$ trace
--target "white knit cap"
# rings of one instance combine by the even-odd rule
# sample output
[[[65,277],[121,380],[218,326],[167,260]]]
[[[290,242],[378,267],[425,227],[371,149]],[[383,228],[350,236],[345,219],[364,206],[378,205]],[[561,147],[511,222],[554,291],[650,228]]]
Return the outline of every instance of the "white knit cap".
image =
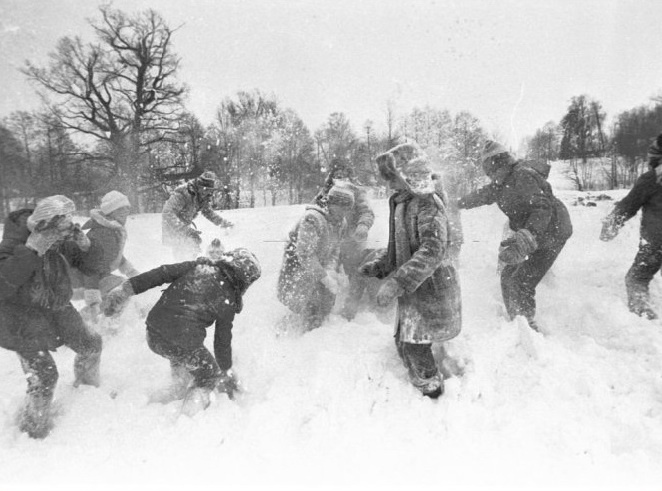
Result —
[[[507,149],[502,145],[497,142],[491,140],[487,140],[484,147],[481,157],[481,159],[483,162],[497,155],[505,153],[509,153]]]
[[[53,218],[59,216],[65,216],[72,217],[75,210],[75,205],[73,201],[65,196],[61,195],[55,195],[42,199],[37,205],[34,211],[27,221],[27,226],[30,231],[37,229],[42,230],[46,229]]]
[[[107,215],[118,209],[125,207],[132,207],[127,197],[123,194],[118,191],[114,190],[104,195],[101,201],[100,208],[101,212],[105,215]]]

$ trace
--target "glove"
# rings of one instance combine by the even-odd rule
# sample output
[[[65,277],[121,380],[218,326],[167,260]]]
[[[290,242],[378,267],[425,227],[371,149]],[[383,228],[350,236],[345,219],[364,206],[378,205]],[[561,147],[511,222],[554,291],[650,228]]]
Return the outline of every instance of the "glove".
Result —
[[[101,294],[99,289],[85,289],[84,294],[84,301],[87,306],[92,307],[98,306],[102,303],[102,299]]]
[[[339,280],[337,273],[333,271],[327,270],[326,275],[320,280],[322,284],[328,290],[334,295],[337,295],[340,289],[340,285]]]
[[[25,245],[29,248],[37,252],[38,256],[43,256],[47,250],[51,248],[56,243],[64,238],[65,236],[62,231],[61,231],[56,228],[49,228],[38,232],[35,230],[29,236]]]
[[[395,279],[391,277],[386,280],[381,286],[377,294],[376,300],[379,306],[383,307],[387,306],[404,293],[404,290]]]
[[[234,399],[234,394],[237,392],[242,392],[243,390],[242,384],[239,381],[234,371],[230,368],[229,370],[221,371],[221,375],[218,383],[215,389],[219,392],[227,394],[229,399]]]
[[[616,216],[613,212],[608,215],[602,220],[602,227],[599,239],[606,242],[613,240],[617,236],[622,225],[616,217]]]
[[[537,243],[532,233],[526,229],[521,229],[516,231],[513,236],[501,242],[499,254],[499,260],[509,265],[518,264],[526,260],[527,256],[534,252],[537,248]]]
[[[353,239],[358,242],[365,242],[367,239],[369,230],[367,226],[363,224],[359,224],[356,228],[356,229],[353,235]]]
[[[379,273],[381,261],[374,260],[376,261],[370,261],[363,264],[358,268],[359,273],[363,276],[370,277],[376,277]]]
[[[106,298],[102,303],[102,308],[105,316],[110,317],[115,316],[120,314],[125,306],[129,298],[135,294],[130,281],[126,280],[120,285],[111,290],[108,294]]]
[[[186,235],[191,238],[198,244],[202,243],[201,235],[201,231],[195,229],[189,228],[187,229],[186,230]]]

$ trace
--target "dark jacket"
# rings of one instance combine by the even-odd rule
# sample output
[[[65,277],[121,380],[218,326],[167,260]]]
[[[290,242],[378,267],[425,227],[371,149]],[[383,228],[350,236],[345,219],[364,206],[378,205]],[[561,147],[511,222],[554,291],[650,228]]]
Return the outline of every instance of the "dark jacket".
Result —
[[[50,249],[41,257],[34,251],[24,245],[29,233],[25,224],[16,220],[17,215],[11,213],[5,223],[0,251],[0,347],[18,351],[41,350],[54,349],[62,345],[58,325],[52,321],[54,313],[74,308],[70,302],[73,293],[69,272],[71,266],[90,272],[85,265],[86,254],[73,241],[65,241],[58,246]]]
[[[164,265],[133,277],[129,280],[135,293],[138,294],[165,283],[170,283],[149,313],[146,320],[148,332],[155,334],[170,344],[189,350],[193,350],[203,345],[206,334],[206,328],[215,323],[214,347],[216,359],[221,369],[226,370],[232,367],[232,351],[231,347],[233,318],[242,309],[241,294],[245,289],[239,277],[230,265],[222,264],[214,265],[198,264],[194,260],[170,265]]]
[[[84,288],[99,289],[99,283],[101,279],[108,276],[114,271],[118,269],[125,275],[130,276],[134,269],[124,256],[124,248],[126,241],[126,232],[124,227],[116,221],[106,218],[97,210],[92,210],[91,217],[83,226],[84,230],[88,229],[87,235],[91,243],[91,252],[87,257],[87,266],[95,273],[84,277]]]
[[[655,247],[662,246],[662,185],[658,184],[656,180],[656,170],[649,170],[639,177],[630,191],[625,197],[616,204],[613,212],[615,221],[620,225],[631,218],[635,216],[640,208],[642,211],[641,226],[640,231],[641,237]]]
[[[398,297],[398,325],[401,341],[415,343],[443,342],[457,336],[461,329],[461,294],[458,276],[449,256],[448,221],[445,209],[440,199],[433,194],[417,195],[406,192],[398,192],[389,199],[390,215],[388,248],[377,261],[378,278],[384,278],[391,275],[404,290],[404,294]],[[398,202],[405,206],[403,223],[399,226],[395,217]],[[404,262],[398,260],[397,248],[407,248],[406,255],[410,258]]]
[[[566,241],[572,234],[572,226],[569,214],[564,204],[554,196],[551,186],[546,180],[544,175],[530,166],[516,161],[501,183],[492,183],[458,200],[458,207],[467,209],[489,204],[496,203],[505,215],[509,218],[510,228],[514,231],[525,229],[529,230],[537,240],[539,248],[548,248]]]
[[[211,208],[212,197],[203,198],[197,191],[195,184],[191,182],[180,186],[175,189],[165,204],[162,211],[162,239],[164,245],[177,245],[180,240],[187,238],[187,229],[191,228],[194,219],[200,212],[209,220],[216,225],[225,225],[230,223],[222,217]]]

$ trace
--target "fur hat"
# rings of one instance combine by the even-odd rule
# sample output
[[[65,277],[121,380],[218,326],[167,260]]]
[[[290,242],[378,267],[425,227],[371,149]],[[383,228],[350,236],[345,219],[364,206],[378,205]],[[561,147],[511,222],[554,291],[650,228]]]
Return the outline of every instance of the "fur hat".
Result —
[[[124,207],[132,207],[127,197],[119,191],[113,190],[104,195],[101,201],[100,208],[101,212],[105,215],[108,215],[117,210]]]
[[[347,208],[352,208],[354,205],[354,194],[352,190],[347,186],[340,184],[335,184],[329,191],[327,197],[327,203],[341,206]]]
[[[206,171],[196,178],[195,181],[196,186],[203,188],[214,189],[216,188],[217,178],[216,174],[211,171]]]
[[[65,196],[61,195],[55,195],[42,199],[36,206],[33,213],[27,220],[27,227],[31,232],[35,231],[39,232],[47,229],[58,224],[58,218],[65,217],[72,217],[75,210],[75,205],[73,201]]]
[[[398,178],[405,181],[408,173],[423,172],[432,172],[427,154],[415,143],[405,143],[392,148],[376,158],[379,172],[381,177],[386,180],[392,180]]]

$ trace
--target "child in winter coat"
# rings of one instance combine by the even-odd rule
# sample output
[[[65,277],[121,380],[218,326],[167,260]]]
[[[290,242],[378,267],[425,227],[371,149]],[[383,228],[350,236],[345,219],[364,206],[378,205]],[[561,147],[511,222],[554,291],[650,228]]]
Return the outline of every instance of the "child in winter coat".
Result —
[[[486,186],[459,199],[458,208],[465,209],[496,203],[508,219],[513,235],[502,242],[498,259],[506,264],[501,273],[501,290],[507,313],[512,320],[518,315],[524,316],[532,329],[539,330],[535,317],[536,308],[535,297],[536,287],[553,264],[572,233],[572,226],[568,212],[564,204],[554,196],[552,189],[545,176],[530,166],[515,160],[504,146],[492,141],[487,141],[483,153],[483,169],[492,182]]]
[[[41,200],[33,211],[28,209],[15,211],[7,218],[0,247],[0,347],[17,352],[28,383],[27,397],[19,425],[21,430],[34,438],[44,438],[52,428],[50,409],[58,376],[58,371],[51,352],[64,344],[77,352],[74,362],[75,385],[84,384],[99,386],[99,364],[102,345],[101,337],[88,328],[70,301],[73,293],[69,273],[70,266],[85,269],[85,257],[90,245],[84,233],[71,221],[75,208],[74,203],[64,196],[55,195]]]
[[[98,318],[102,301],[110,290],[122,283],[123,278],[112,273],[117,270],[128,278],[140,274],[124,256],[124,249],[127,239],[126,222],[131,210],[130,202],[125,195],[117,191],[111,191],[102,197],[99,209],[90,210],[90,219],[83,225],[82,230],[88,230],[87,235],[92,245],[92,253],[86,259],[87,267],[95,272],[83,277],[84,295],[86,306],[84,310],[92,321]]]
[[[364,287],[364,279],[358,272],[358,267],[363,257],[363,252],[366,246],[369,231],[374,223],[374,213],[371,207],[366,190],[355,182],[353,170],[349,162],[341,159],[334,159],[331,170],[328,175],[324,186],[315,198],[315,204],[325,209],[329,190],[336,184],[340,184],[353,192],[354,204],[347,216],[347,225],[341,241],[339,255],[339,262],[348,278],[349,287],[341,313],[346,318],[350,320],[354,318],[359,307],[359,300]]]
[[[649,149],[649,170],[640,176],[626,197],[617,203],[614,209],[603,221],[603,226],[600,239],[604,241],[609,241],[616,237],[619,231],[626,221],[635,216],[640,208],[642,211],[639,250],[630,269],[626,275],[625,281],[628,300],[628,306],[631,312],[648,319],[655,319],[659,316],[651,307],[649,303],[649,283],[662,266],[662,184],[660,184],[660,176],[662,169],[662,134],[660,134]]]
[[[211,208],[213,195],[217,185],[217,177],[212,171],[206,171],[201,175],[175,189],[165,204],[162,211],[162,222],[163,244],[171,247],[175,260],[180,261],[194,259],[200,252],[200,246],[201,242],[200,231],[196,229],[193,222],[199,211],[214,224],[226,228],[234,225],[222,217]]]
[[[395,329],[395,342],[398,353],[406,367],[411,383],[427,397],[438,398],[444,390],[443,380],[433,355],[432,344],[445,342],[457,336],[461,329],[461,298],[459,280],[450,254],[449,224],[444,204],[435,192],[428,160],[423,152],[414,144],[402,144],[377,157],[380,176],[387,181],[394,193],[389,200],[389,234],[388,247],[372,261],[364,264],[359,271],[366,276],[385,279],[377,294],[378,305],[385,306],[397,298],[398,307]]]
[[[338,290],[338,276],[337,272],[340,243],[346,226],[346,218],[354,205],[354,193],[349,187],[342,185],[335,185],[329,190],[326,200],[326,206],[308,205],[303,216],[290,233],[290,239],[285,249],[283,260],[278,282],[278,299],[299,317],[305,331],[319,327],[332,310]]]
[[[110,292],[104,306],[105,316],[117,315],[130,296],[141,293],[166,283],[170,283],[149,313],[146,320],[148,346],[154,352],[170,361],[173,383],[167,394],[161,394],[154,399],[163,402],[186,397],[184,412],[189,414],[209,404],[211,391],[216,388],[227,393],[230,398],[238,387],[238,381],[232,369],[232,331],[234,316],[243,309],[242,297],[250,285],[260,277],[261,269],[257,259],[249,250],[239,248],[223,254],[219,239],[215,239],[207,257],[201,257],[196,260],[161,266],[126,280]],[[215,323],[214,344],[214,356],[209,352],[203,343],[206,336],[206,328]]]

